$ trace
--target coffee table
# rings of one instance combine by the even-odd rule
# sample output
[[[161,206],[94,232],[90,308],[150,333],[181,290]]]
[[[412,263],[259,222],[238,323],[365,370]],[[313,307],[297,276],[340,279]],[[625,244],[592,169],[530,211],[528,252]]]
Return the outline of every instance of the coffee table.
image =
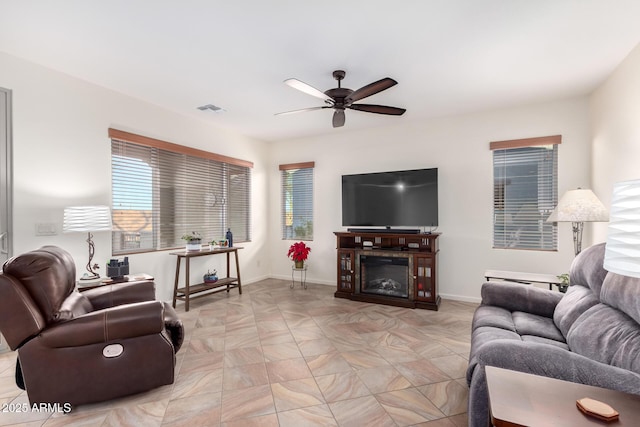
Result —
[[[602,388],[569,382],[490,366],[485,366],[489,398],[491,419],[494,426],[501,427],[526,426],[530,427],[543,426],[560,426],[564,427],[579,426],[638,426],[640,421],[640,396]],[[619,421],[608,423],[595,419],[580,412],[576,406],[576,400],[587,397],[607,403],[619,412]]]

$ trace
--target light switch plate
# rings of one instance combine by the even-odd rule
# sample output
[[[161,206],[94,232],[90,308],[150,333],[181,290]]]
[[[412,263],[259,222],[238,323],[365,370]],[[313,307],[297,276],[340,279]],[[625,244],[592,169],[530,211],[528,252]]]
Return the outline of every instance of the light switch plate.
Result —
[[[35,235],[38,236],[50,236],[57,235],[56,223],[36,223],[35,226]]]

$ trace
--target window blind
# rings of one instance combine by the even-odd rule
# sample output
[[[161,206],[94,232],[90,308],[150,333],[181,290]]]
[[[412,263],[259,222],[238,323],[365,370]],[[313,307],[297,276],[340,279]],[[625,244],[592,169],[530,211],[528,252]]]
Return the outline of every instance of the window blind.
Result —
[[[282,239],[309,240],[313,240],[313,176],[314,162],[308,162],[306,163],[300,163],[284,165],[280,165],[282,188],[281,186],[282,202],[281,208],[282,232]]]
[[[184,246],[185,242],[182,238],[184,234],[196,232],[202,236],[202,242],[224,239],[227,227],[233,232],[234,242],[250,241],[250,206],[251,176],[249,167],[158,148],[153,146],[112,139],[112,210],[114,229],[112,234],[114,254],[131,253],[166,249]]]
[[[512,141],[504,141],[490,144],[493,151],[494,189],[494,207],[493,248],[546,250],[557,250],[557,226],[553,223],[547,223],[546,219],[557,204],[557,163],[559,137],[546,137]]]

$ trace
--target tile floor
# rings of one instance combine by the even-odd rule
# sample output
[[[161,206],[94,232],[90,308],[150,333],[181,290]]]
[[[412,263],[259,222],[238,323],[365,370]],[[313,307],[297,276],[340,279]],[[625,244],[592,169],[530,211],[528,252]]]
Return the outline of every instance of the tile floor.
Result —
[[[192,301],[190,311],[185,314],[182,303],[177,306],[187,332],[184,345],[177,355],[176,380],[173,384],[144,393],[108,402],[77,407],[69,414],[0,412],[0,425],[43,426],[323,426],[408,426],[461,427],[467,425],[466,407],[467,389],[464,377],[469,349],[470,325],[475,304],[444,300],[439,311],[416,310],[335,299],[332,286],[310,284],[306,290],[298,286],[291,290],[287,281],[271,279],[245,286],[243,295],[221,293]],[[27,403],[26,394],[17,388],[13,381],[15,353],[0,354],[0,404]]]

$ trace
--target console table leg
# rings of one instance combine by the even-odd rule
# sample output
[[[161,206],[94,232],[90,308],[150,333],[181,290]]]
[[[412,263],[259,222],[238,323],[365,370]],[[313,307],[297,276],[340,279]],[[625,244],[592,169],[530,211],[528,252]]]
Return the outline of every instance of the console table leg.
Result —
[[[227,252],[226,255],[226,277],[231,277],[230,274],[230,252]],[[226,292],[229,293],[230,291],[230,283],[227,283],[226,288]]]
[[[190,292],[189,288],[190,276],[190,261],[188,257],[186,257],[185,260],[185,311],[189,312],[189,297]]]
[[[238,253],[237,248],[234,252],[235,256],[235,260],[237,277],[238,286],[239,294],[242,294],[241,281]]]
[[[179,277],[180,267],[181,261],[179,257],[177,257],[177,260],[175,278],[174,285],[173,300],[172,305],[174,309],[176,306],[177,295],[179,283]]]

